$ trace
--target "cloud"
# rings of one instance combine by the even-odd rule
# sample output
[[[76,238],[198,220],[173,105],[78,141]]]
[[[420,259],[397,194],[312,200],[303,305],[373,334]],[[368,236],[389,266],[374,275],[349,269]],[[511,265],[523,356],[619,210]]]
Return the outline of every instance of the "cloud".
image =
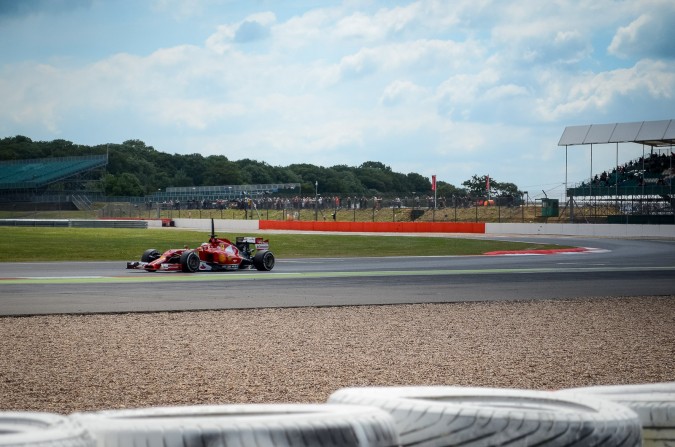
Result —
[[[425,89],[410,81],[397,80],[386,86],[380,99],[380,103],[385,106],[389,107],[397,105],[417,99],[426,95]]]
[[[235,33],[234,37],[234,41],[238,43],[246,43],[264,39],[270,35],[270,31],[269,28],[254,20],[247,20],[240,24]]]
[[[650,11],[642,14],[627,25],[618,29],[608,48],[608,53],[624,58],[649,58],[662,57],[675,59],[675,26],[675,4],[671,2],[663,2],[658,4]]]
[[[290,50],[296,50],[300,48],[311,47],[323,43],[330,43],[330,38],[327,30],[341,17],[339,9],[333,8],[321,8],[319,9],[312,9],[300,15],[291,17],[284,22],[279,23],[275,25],[274,34],[274,38],[278,47],[284,48]],[[329,52],[331,47],[326,44],[324,51]]]
[[[462,73],[454,75],[450,77],[438,86],[435,93],[439,114],[452,119],[461,120],[475,119],[474,112],[477,100],[483,96],[485,91],[492,89],[499,85],[500,75],[497,71],[491,68],[487,68],[475,73]]]
[[[407,42],[383,45],[369,48],[362,48],[358,52],[344,56],[337,64],[331,66],[326,76],[330,83],[357,78],[377,73],[382,74],[401,72],[413,72],[418,74],[426,69],[431,74],[438,74],[439,70],[445,73],[457,70],[469,70],[476,64],[485,51],[476,41],[458,42],[447,40],[431,40],[421,39]]]
[[[36,14],[49,14],[69,12],[81,8],[86,8],[91,6],[93,0],[0,0],[0,19],[3,17],[18,17]]]
[[[209,37],[206,42],[206,46],[217,53],[222,54],[233,49],[233,44],[249,43],[265,39],[271,34],[271,27],[276,23],[276,17],[274,13],[270,12],[264,12],[251,15],[241,22],[219,26],[216,32]]]
[[[492,42],[499,47],[502,54],[501,60],[505,63],[509,62],[515,66],[526,64],[548,65],[553,64],[575,64],[590,57],[593,53],[593,46],[591,40],[591,33],[583,29],[584,20],[576,17],[571,19],[566,15],[570,12],[562,7],[563,11],[554,10],[542,15],[540,10],[537,15],[530,17],[531,12],[522,11],[514,17],[508,16],[515,14],[507,12],[507,16],[504,21],[497,23],[492,30]]]
[[[458,11],[462,10],[460,1],[445,5],[441,2],[433,1],[415,1],[403,6],[398,6],[391,8],[381,8],[371,14],[357,11],[338,20],[329,32],[337,39],[353,39],[365,42],[375,42],[390,38],[394,38],[419,33],[434,37],[438,33],[446,33],[450,27],[457,25],[460,20],[457,16]]]
[[[200,14],[203,12],[204,2],[203,0],[153,0],[152,8],[155,11],[168,14],[175,19],[180,20],[195,16]]]
[[[632,67],[578,76],[562,83],[553,81],[547,90],[549,95],[539,95],[547,100],[541,102],[538,113],[547,120],[578,120],[583,117],[595,121],[592,116],[603,116],[610,113],[616,115],[617,111],[630,111],[634,103],[649,100],[655,110],[670,109],[675,96],[675,61],[658,61],[646,59],[638,62]]]
[[[408,40],[445,40],[450,33],[461,34],[460,25],[464,15],[468,16],[485,7],[488,0],[459,0],[451,2],[432,0],[409,1],[404,5],[392,7],[378,7],[378,2],[344,2],[337,6],[312,9],[275,26],[274,37],[285,45],[293,47],[310,47],[319,44],[323,46],[322,50],[329,53],[336,47],[356,49],[380,46],[384,43],[401,42]]]
[[[371,17],[362,13],[356,13],[348,17],[341,19],[335,26],[334,35],[340,39],[378,40],[383,37],[383,31],[380,27],[376,26]]]
[[[153,8],[139,7],[113,18],[98,2],[89,15],[89,28],[106,24],[115,28],[131,15],[141,24],[150,23],[157,39],[120,47],[114,35],[104,51],[92,47],[92,57],[78,58],[80,48],[64,43],[62,32],[48,37],[29,29],[54,19],[50,16],[13,21],[15,29],[26,29],[33,38],[30,43],[5,30],[5,47],[19,55],[0,64],[0,131],[11,134],[17,131],[35,138],[65,137],[84,144],[99,144],[103,135],[111,141],[139,138],[165,152],[220,154],[236,159],[243,156],[280,165],[303,162],[327,166],[380,160],[402,172],[436,173],[444,180],[459,183],[493,164],[489,172],[502,181],[519,181],[498,172],[515,173],[528,161],[551,157],[564,126],[575,123],[669,118],[675,94],[675,61],[661,44],[674,41],[666,24],[674,22],[669,1],[616,2],[612,0],[543,2],[532,0],[504,3],[487,0],[428,0],[397,2],[372,1],[317,2],[236,2],[229,0],[155,0]],[[0,1],[0,17],[67,11],[71,4],[90,4],[29,0],[20,12],[16,2]],[[82,34],[73,15],[64,20],[79,40]],[[177,34],[175,19],[183,20]]]
[[[181,128],[185,128],[198,131],[202,131],[215,124],[241,115],[245,112],[245,108],[240,104],[230,104],[218,101],[211,101],[207,99],[197,99],[169,98],[163,99],[159,98],[155,101],[147,104],[146,110],[150,121],[154,122],[167,127],[177,126]]]
[[[72,119],[73,115],[85,112],[89,119],[101,113],[126,111],[125,115],[167,126],[182,125],[203,129],[201,122],[213,122],[203,115],[222,116],[231,106],[227,104],[199,108],[194,105],[204,105],[200,97],[192,101],[188,100],[190,85],[199,79],[200,74],[190,71],[196,63],[207,65],[199,60],[203,51],[191,46],[182,46],[158,51],[146,57],[121,53],[82,67],[60,67],[53,64],[26,63],[5,67],[0,85],[0,93],[11,106],[0,110],[0,118],[17,123],[32,122],[45,129],[58,134],[63,124]]]
[[[487,101],[502,101],[518,97],[525,97],[529,95],[528,90],[522,86],[517,85],[513,84],[503,84],[490,88],[485,91],[484,98]]]

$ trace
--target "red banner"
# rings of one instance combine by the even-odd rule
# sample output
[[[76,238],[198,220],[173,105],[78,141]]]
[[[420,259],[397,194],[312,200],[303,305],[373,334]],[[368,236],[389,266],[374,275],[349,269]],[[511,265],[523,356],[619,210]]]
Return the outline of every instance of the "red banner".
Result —
[[[436,191],[436,175],[432,175],[432,188],[431,186],[432,191]]]

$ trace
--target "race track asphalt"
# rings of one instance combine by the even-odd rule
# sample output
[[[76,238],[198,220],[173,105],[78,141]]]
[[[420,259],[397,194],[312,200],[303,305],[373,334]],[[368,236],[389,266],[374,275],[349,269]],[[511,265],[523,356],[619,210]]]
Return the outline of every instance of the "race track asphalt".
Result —
[[[675,295],[675,240],[532,238],[517,236],[498,239],[564,244],[590,248],[588,252],[543,255],[491,256],[466,256],[315,259],[279,259],[272,272],[245,271],[189,274],[175,273],[152,273],[125,269],[125,262],[0,263],[0,315],[70,314],[77,313],[139,312],[278,307],[330,306],[443,302],[587,298],[612,296]]]

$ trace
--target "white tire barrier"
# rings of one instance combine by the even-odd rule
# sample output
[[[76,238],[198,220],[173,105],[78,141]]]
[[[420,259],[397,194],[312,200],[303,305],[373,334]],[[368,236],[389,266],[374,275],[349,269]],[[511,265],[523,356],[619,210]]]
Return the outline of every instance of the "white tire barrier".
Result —
[[[348,388],[337,391],[330,396],[329,402],[375,406],[383,409],[393,415],[403,446],[446,446],[451,445],[474,446],[528,445],[549,446],[584,446],[595,445],[618,446],[639,446],[641,442],[640,424],[636,414],[624,406],[602,399],[592,397],[541,391],[430,386],[420,387]]]
[[[68,447],[91,447],[95,446],[95,441],[84,428],[75,422],[64,416],[48,413],[26,412],[0,412],[0,447],[18,446],[47,447],[51,446]]]
[[[328,446],[365,446],[390,447],[399,445],[398,435],[390,415],[380,409],[356,406],[293,404],[252,404],[248,405],[230,405],[167,407],[127,410],[117,410],[87,413],[76,413],[70,416],[91,432],[99,446],[111,447],[134,446],[160,447],[223,446]]]
[[[657,446],[662,447],[675,446],[675,382],[667,382],[665,383],[627,385],[599,386],[561,390],[561,392],[572,392],[576,394],[585,394],[592,395],[619,403],[630,408],[638,414],[643,428],[643,441],[645,446]]]

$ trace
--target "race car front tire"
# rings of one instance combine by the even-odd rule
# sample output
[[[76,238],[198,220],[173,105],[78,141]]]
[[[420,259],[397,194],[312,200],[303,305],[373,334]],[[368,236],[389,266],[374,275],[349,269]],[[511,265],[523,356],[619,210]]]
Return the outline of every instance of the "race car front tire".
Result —
[[[70,416],[89,430],[100,445],[113,446],[179,446],[183,447],[217,445],[255,446],[259,447],[310,446],[360,446],[391,447],[400,445],[392,417],[382,410],[360,406],[317,404],[251,404],[247,405],[216,405],[173,407],[160,407],[129,410],[116,410],[86,413],[75,413]]]
[[[604,445],[609,446],[637,447],[641,445],[640,423],[636,414],[626,407],[607,400],[592,397],[542,391],[440,386],[422,386],[418,387],[382,387],[348,388],[338,390],[329,397],[328,402],[374,406],[385,410],[393,416],[403,446],[446,446],[453,445],[478,446],[519,445],[574,446]]]
[[[264,251],[260,251],[256,253],[253,259],[253,264],[256,269],[260,271],[268,271],[272,270],[275,264],[275,258],[272,252],[266,250]]]
[[[180,264],[183,272],[189,273],[193,273],[199,271],[201,261],[197,253],[191,250],[182,253],[180,257]]]
[[[151,262],[159,258],[161,255],[158,250],[154,249],[148,249],[142,254],[141,259],[142,262]]]

